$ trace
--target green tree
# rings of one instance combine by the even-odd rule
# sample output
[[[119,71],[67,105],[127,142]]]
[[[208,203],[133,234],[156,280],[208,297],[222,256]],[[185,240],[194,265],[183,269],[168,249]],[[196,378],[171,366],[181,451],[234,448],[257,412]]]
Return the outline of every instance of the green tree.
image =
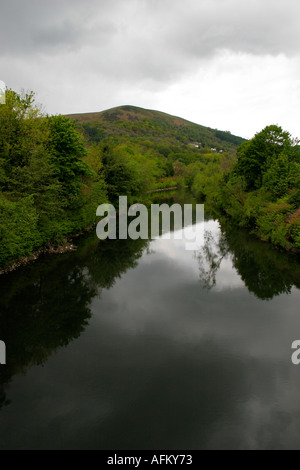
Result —
[[[90,168],[82,160],[86,155],[83,138],[77,131],[75,127],[75,123],[68,118],[60,115],[47,117],[47,121],[50,133],[47,147],[51,155],[50,161],[62,186],[64,194],[69,200],[71,196],[77,196],[80,191],[82,177],[91,176]]]
[[[12,261],[16,258],[29,254],[36,248],[38,247],[41,242],[38,230],[38,216],[34,204],[34,198],[30,196],[23,198],[16,202],[9,201],[4,195],[0,193],[0,265],[4,265]]]
[[[136,202],[144,197],[148,191],[154,186],[154,182],[157,169],[155,162],[144,155],[132,146],[122,145],[115,146],[106,143],[102,148],[102,162],[103,166],[101,171],[107,186],[108,199],[113,203],[117,202],[119,195],[128,196],[130,202]]]
[[[6,194],[9,198],[17,201],[26,196],[31,196],[34,202],[34,206],[38,217],[38,227],[43,243],[55,239],[57,231],[57,223],[64,216],[63,211],[65,204],[65,200],[63,197],[62,185],[58,180],[52,167],[49,161],[49,157],[46,152],[41,149],[41,153],[31,156],[26,166],[13,168],[10,186],[10,191]]]
[[[3,191],[9,189],[10,185],[11,174],[14,168],[19,168],[27,165],[32,155],[39,151],[39,147],[44,145],[48,137],[48,131],[44,120],[40,118],[43,116],[38,108],[34,103],[35,97],[33,92],[26,94],[20,95],[10,89],[6,93],[6,104],[0,106],[0,189]]]
[[[107,200],[105,184],[101,175],[92,169],[82,160],[86,155],[83,139],[76,130],[73,122],[62,116],[44,117],[35,105],[33,93],[20,95],[13,91],[8,90],[6,104],[0,105],[0,264],[5,265],[20,257],[29,255],[36,249],[51,244],[57,244],[64,241],[66,236],[93,225],[96,219],[96,207]]]
[[[277,125],[271,125],[262,130],[261,132],[257,133],[253,139],[242,144],[237,150],[238,160],[235,169],[236,173],[244,177],[246,184],[246,189],[249,191],[260,188],[263,183],[263,175],[269,169],[282,153],[283,153],[292,159],[294,156],[294,152],[293,147],[295,143],[290,134]]]
[[[286,194],[289,189],[297,187],[299,188],[300,184],[300,165],[294,161],[290,162],[287,154],[281,154],[278,158],[271,163],[270,167],[263,177],[263,183],[264,187],[270,191],[274,197],[274,198],[278,198]]]

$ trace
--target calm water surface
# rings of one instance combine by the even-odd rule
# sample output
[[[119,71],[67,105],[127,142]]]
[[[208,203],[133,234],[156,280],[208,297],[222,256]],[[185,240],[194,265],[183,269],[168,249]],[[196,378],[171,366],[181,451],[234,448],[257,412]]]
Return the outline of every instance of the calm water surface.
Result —
[[[77,252],[59,256],[48,256],[25,268],[0,278],[0,338],[7,344],[7,366],[0,366],[0,449],[261,449],[300,448],[300,368],[291,363],[291,343],[300,337],[300,258],[282,253],[238,230],[210,218],[205,222],[206,246],[197,253],[184,251],[184,242],[176,240],[134,241],[109,241],[100,243],[94,234],[81,238]]]

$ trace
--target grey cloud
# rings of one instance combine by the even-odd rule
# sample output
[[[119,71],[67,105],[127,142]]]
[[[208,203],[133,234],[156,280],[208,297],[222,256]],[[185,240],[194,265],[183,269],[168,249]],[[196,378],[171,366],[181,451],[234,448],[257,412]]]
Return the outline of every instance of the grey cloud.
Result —
[[[131,89],[141,87],[150,90],[163,89],[182,77],[190,76],[196,68],[214,58],[223,50],[252,54],[258,56],[283,54],[287,56],[297,56],[300,36],[298,22],[300,4],[294,0],[263,0],[252,0],[246,3],[239,0],[138,0],[88,0],[84,2],[77,0],[0,0],[0,64],[5,68],[18,69],[22,61],[41,72],[41,76],[49,76],[49,68],[57,74],[66,85],[74,75],[82,78],[83,74],[93,77],[99,82],[105,82],[107,90],[113,89],[112,83],[119,89],[126,86]],[[6,78],[9,74],[2,69],[1,73]],[[20,87],[22,78],[20,73]]]
[[[79,46],[88,41],[88,36],[91,32],[93,23],[98,17],[100,20],[100,28],[98,27],[98,32],[105,34],[111,29],[112,31],[114,26],[101,21],[101,14],[102,8],[99,8],[99,3],[95,0],[89,0],[87,5],[77,0],[50,0],[41,1],[39,0],[28,0],[25,2],[21,0],[11,0],[10,2],[0,1],[0,39],[1,49],[0,55],[9,55],[18,57],[31,56],[37,53],[49,52],[52,48],[56,49],[57,45],[68,46],[73,48]]]
[[[101,70],[107,72],[109,76],[124,80],[134,79],[165,83],[169,83],[180,76],[188,74],[201,62],[214,57],[223,49],[261,56],[283,54],[287,56],[297,55],[299,39],[298,17],[295,10],[300,10],[294,1],[276,2],[275,6],[268,0],[263,3],[254,0],[249,4],[244,4],[235,0],[212,0],[205,2],[167,0],[163,2],[149,1],[127,3],[129,7],[122,10],[122,18],[116,12],[114,22],[118,26],[111,36],[106,36],[112,41],[108,51],[104,45],[97,46],[103,51]]]
[[[133,48],[143,48],[147,54],[155,49],[157,55],[165,51],[170,52],[171,60],[175,52],[180,56],[185,54],[198,57],[210,55],[218,49],[225,48],[235,51],[239,50],[256,54],[298,54],[299,33],[298,20],[299,7],[294,0],[288,0],[273,2],[266,0],[262,3],[254,0],[246,4],[237,0],[186,1],[170,0],[159,1],[155,0],[109,0],[80,2],[76,0],[42,0],[12,0],[8,2],[1,0],[0,5],[0,41],[3,50],[12,54],[41,52],[59,44],[77,45],[82,44],[101,49],[103,44],[97,42],[97,36],[104,43],[114,38],[115,44],[111,54],[117,54],[117,47],[128,46],[126,53],[130,58]]]
[[[198,2],[188,0],[184,2],[176,2],[169,3],[169,13],[165,15],[165,9],[153,11],[149,10],[150,22],[152,22],[153,32],[162,46],[172,50],[176,49],[179,55],[195,57],[200,58],[210,56],[220,49],[227,49],[238,52],[245,52],[257,55],[269,54],[274,55],[282,53],[288,55],[298,54],[299,32],[297,12],[300,13],[300,7],[293,1],[288,0],[287,2],[277,1],[275,5],[268,0],[261,2],[254,0],[248,3],[240,2],[236,0],[214,0]]]
[[[33,44],[37,44],[39,48],[49,47],[52,48],[68,46],[76,47],[81,42],[82,38],[82,31],[77,27],[67,22],[61,25],[56,25],[52,27],[48,27],[43,29],[38,29],[32,32],[32,40]]]

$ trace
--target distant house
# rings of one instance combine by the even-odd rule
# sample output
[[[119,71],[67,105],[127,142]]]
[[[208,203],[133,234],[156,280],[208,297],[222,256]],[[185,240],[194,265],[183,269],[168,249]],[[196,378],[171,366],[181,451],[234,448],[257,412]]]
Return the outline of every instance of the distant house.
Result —
[[[211,151],[216,152],[217,152],[217,149],[215,148],[211,148]]]
[[[190,147],[197,148],[199,149],[201,146],[201,142],[192,142],[188,144]]]

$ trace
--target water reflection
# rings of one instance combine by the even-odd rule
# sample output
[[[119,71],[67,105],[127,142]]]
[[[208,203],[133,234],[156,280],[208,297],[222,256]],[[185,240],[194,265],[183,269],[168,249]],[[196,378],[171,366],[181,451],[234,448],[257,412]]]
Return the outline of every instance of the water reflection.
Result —
[[[46,257],[23,269],[0,279],[0,337],[7,345],[8,365],[0,368],[0,403],[1,411],[0,448],[48,448],[121,449],[262,448],[299,447],[300,423],[299,372],[290,362],[290,346],[300,328],[299,309],[299,286],[299,263],[297,258],[278,251],[223,222],[207,218],[206,246],[196,254],[184,250],[184,242],[160,240],[150,243],[143,241],[115,241],[99,242],[93,234],[82,238],[77,252],[61,256]]]
[[[79,338],[88,325],[91,317],[90,303],[94,297],[100,296],[103,288],[111,288],[117,278],[121,277],[127,270],[136,266],[137,261],[149,243],[144,241],[131,242],[132,240],[100,243],[93,235],[81,240],[78,252],[66,255],[62,258],[58,256],[47,257],[21,270],[2,277],[0,283],[0,334],[6,344],[8,355],[7,367],[0,367],[0,408],[10,403],[4,390],[10,381],[12,376],[18,373],[24,373],[31,365],[44,365],[49,356],[59,348],[65,347],[73,340]]]
[[[225,258],[230,258],[234,267],[237,271],[250,292],[254,293],[259,299],[266,300],[270,300],[277,295],[290,293],[294,286],[300,289],[300,268],[299,257],[295,255],[290,255],[278,250],[266,243],[260,242],[243,230],[232,226],[228,221],[222,221],[219,229],[209,230],[205,232],[205,246],[196,254],[199,264],[200,278],[203,284],[206,288],[210,289],[216,285],[216,279],[222,263]]]

